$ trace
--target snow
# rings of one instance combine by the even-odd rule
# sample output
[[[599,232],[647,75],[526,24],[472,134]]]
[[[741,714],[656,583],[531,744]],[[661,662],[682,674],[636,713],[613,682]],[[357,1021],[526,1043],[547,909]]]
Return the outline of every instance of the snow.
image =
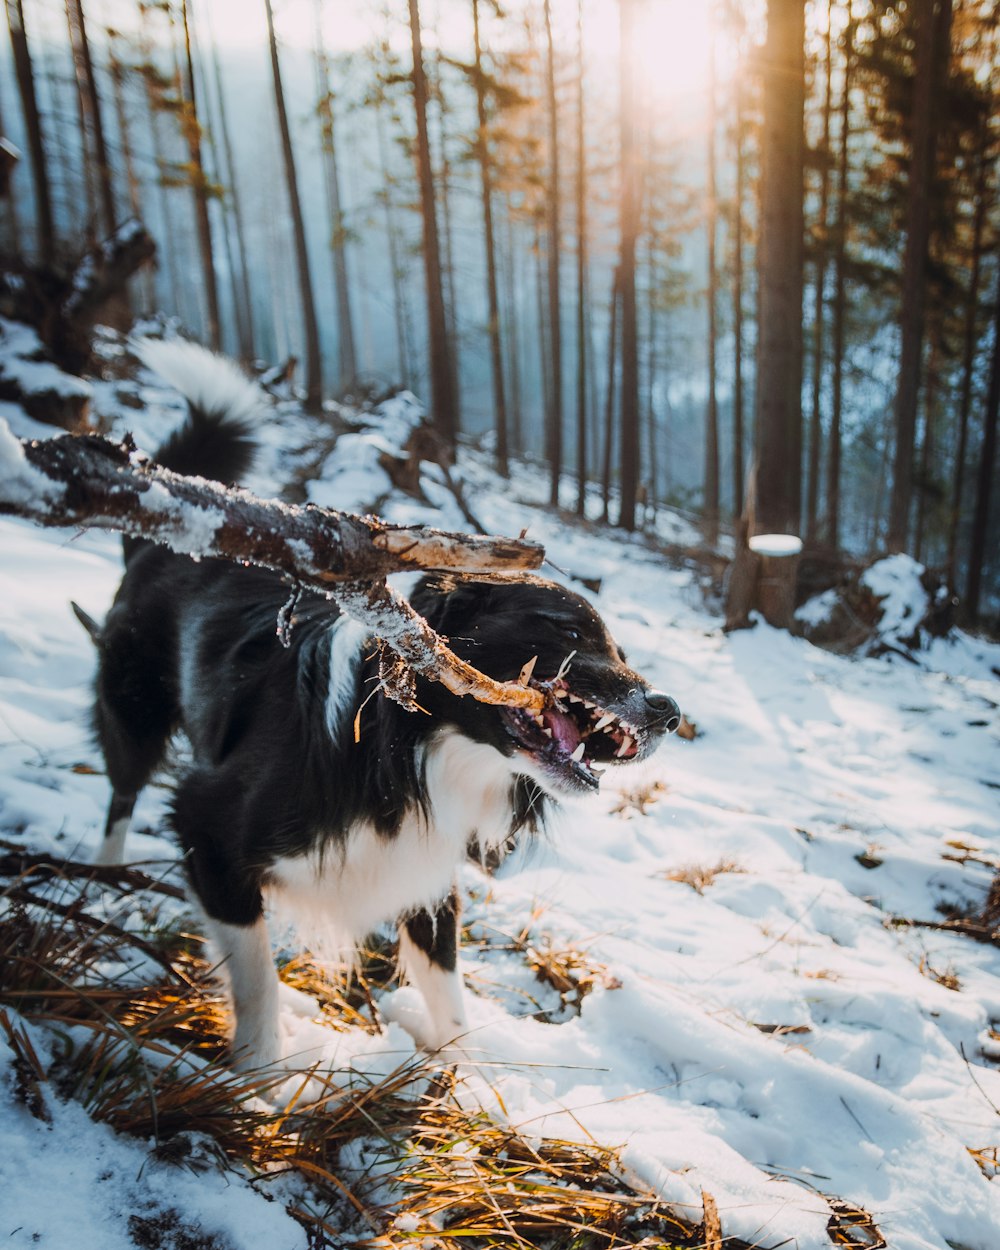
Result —
[[[0,379],[8,380],[16,385],[22,394],[52,393],[65,398],[79,397],[85,400],[91,396],[92,388],[87,382],[66,373],[44,358],[45,349],[36,332],[23,324],[0,317]]]
[[[751,550],[759,555],[778,558],[792,556],[800,554],[803,546],[802,541],[799,537],[787,534],[761,534],[749,537],[748,544]]]
[[[603,579],[595,601],[635,666],[679,702],[699,730],[693,742],[671,738],[649,764],[607,775],[599,798],[567,802],[552,832],[518,853],[491,879],[471,863],[462,873],[469,939],[461,952],[472,1020],[458,1095],[533,1136],[553,1134],[619,1147],[625,1175],[700,1219],[702,1189],[715,1197],[724,1231],[765,1247],[828,1248],[829,1195],[869,1210],[894,1250],[997,1250],[1000,1192],[968,1153],[998,1142],[1000,949],[927,926],[956,910],[981,906],[1000,855],[1000,647],[957,633],[921,652],[921,662],[837,656],[763,624],[727,636],[704,606],[692,573],[671,567],[635,539],[562,523],[536,505],[545,496],[540,475],[517,465],[509,485],[493,477],[483,457],[464,455],[457,469],[475,513],[488,529],[544,541],[553,567]],[[3,520],[0,544],[0,836],[62,854],[93,855],[100,838],[109,789],[102,774],[72,771],[79,762],[101,768],[86,725],[94,650],[68,608],[71,597],[100,620],[120,577],[120,543],[110,535],[45,531]],[[229,1247],[305,1247],[304,1230],[241,1174],[171,1168],[138,1142],[91,1122],[78,1104],[49,1096],[50,1126],[34,1120],[14,1094],[9,1050],[0,1046],[0,1235],[15,1250],[32,1245],[130,1247],[129,1215],[173,1209]],[[345,1079],[388,1073],[414,1055],[424,1007],[406,986],[382,995],[383,1034],[330,1030],[287,995],[281,1020],[290,1053],[322,1058]],[[526,929],[536,947],[577,948],[599,972],[578,1013],[538,980],[509,940]],[[388,433],[375,422],[329,458],[311,497],[358,494]],[[901,632],[914,620],[920,574],[896,556],[873,569],[868,584]],[[389,520],[464,527],[456,502],[429,465],[422,486],[438,507],[392,493],[385,503]],[[171,860],[177,855],[164,824],[164,789],[151,786],[142,799],[129,849],[137,860]],[[118,414],[152,448],[181,411],[150,390],[150,412]],[[115,417],[112,389],[99,385],[94,403]],[[18,463],[0,435],[0,473]],[[52,1036],[35,1028],[31,1037],[44,1055]]]
[[[880,600],[882,612],[879,629],[884,638],[898,641],[912,635],[925,615],[928,607],[928,595],[921,581],[923,567],[909,555],[899,553],[877,562],[862,573],[861,582]]]

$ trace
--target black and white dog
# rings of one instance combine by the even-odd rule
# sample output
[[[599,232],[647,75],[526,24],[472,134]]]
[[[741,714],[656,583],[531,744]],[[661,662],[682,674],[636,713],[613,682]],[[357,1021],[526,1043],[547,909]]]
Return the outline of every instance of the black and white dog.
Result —
[[[100,861],[120,863],[135,798],[163,759],[170,735],[180,728],[190,741],[192,761],[177,782],[171,811],[191,882],[228,976],[236,1020],[233,1057],[244,1068],[280,1061],[278,986],[264,916],[264,898],[283,895],[297,913],[328,916],[341,934],[355,942],[386,921],[400,921],[400,963],[426,1001],[431,1025],[423,1044],[440,1049],[467,1029],[457,957],[459,904],[454,875],[472,845],[486,852],[539,825],[550,798],[597,791],[601,766],[645,758],[680,721],[678,706],[632,671],[595,609],[584,598],[541,578],[513,584],[425,577],[410,596],[413,604],[460,656],[496,679],[514,679],[535,655],[534,678],[556,682],[557,703],[540,716],[456,697],[439,684],[419,679],[416,701],[428,714],[409,713],[385,697],[367,698],[379,680],[376,647],[363,628],[320,595],[300,599],[287,649],[280,644],[274,626],[289,589],[277,576],[215,560],[193,561],[148,542],[125,539],[125,577],[97,639],[99,655],[94,718],[113,791]],[[145,359],[189,399],[190,419],[161,447],[157,460],[173,469],[231,482],[247,470],[253,451],[251,414],[260,395],[229,363],[187,344],[147,346]],[[359,742],[353,727],[361,706]]]

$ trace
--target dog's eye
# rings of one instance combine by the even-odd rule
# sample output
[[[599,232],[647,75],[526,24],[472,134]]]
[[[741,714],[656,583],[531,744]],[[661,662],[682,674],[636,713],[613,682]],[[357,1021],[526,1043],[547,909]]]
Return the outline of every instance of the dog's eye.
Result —
[[[573,642],[578,642],[582,640],[582,635],[580,631],[572,627],[564,627],[561,628],[561,632],[566,639]]]

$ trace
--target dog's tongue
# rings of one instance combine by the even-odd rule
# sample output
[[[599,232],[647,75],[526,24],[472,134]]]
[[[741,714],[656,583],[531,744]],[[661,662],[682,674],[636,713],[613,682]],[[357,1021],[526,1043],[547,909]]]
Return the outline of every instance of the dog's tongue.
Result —
[[[582,739],[577,725],[573,718],[554,709],[548,709],[543,713],[545,725],[552,731],[552,740],[560,749],[571,755]]]

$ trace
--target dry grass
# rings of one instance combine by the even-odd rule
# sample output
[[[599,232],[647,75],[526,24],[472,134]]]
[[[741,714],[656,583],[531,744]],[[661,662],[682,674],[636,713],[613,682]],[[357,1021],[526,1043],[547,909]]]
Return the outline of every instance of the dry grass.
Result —
[[[556,992],[559,1001],[555,1008],[546,1008],[533,998],[529,999],[535,1007],[534,1018],[550,1023],[562,1023],[571,1015],[579,1015],[584,1000],[595,988],[620,989],[620,982],[610,974],[606,966],[594,958],[584,946],[557,942],[549,932],[535,933],[534,926],[541,913],[536,911],[528,924],[516,935],[502,934],[486,939],[473,937],[466,931],[463,936],[466,944],[476,946],[483,951],[505,951],[518,953],[533,973],[538,983]]]
[[[734,860],[722,859],[714,865],[685,865],[662,873],[662,879],[687,884],[699,894],[704,894],[705,889],[712,884],[720,874],[740,874],[745,872],[744,868]]]
[[[992,1180],[1000,1175],[1000,1147],[994,1146],[981,1148],[967,1148],[969,1153],[975,1161],[987,1179]]]
[[[960,992],[962,987],[960,979],[951,964],[944,970],[935,969],[931,964],[928,958],[925,954],[919,961],[918,970],[924,976],[951,991]]]
[[[265,1101],[278,1080],[234,1074],[220,1062],[227,1048],[226,1015],[198,941],[177,922],[160,932],[137,933],[111,919],[126,902],[134,913],[138,889],[145,914],[156,915],[157,901],[177,899],[178,887],[132,871],[114,872],[23,853],[11,844],[0,844],[0,1022],[0,1031],[13,1051],[18,1096],[31,1114],[45,1121],[54,1096],[79,1100],[93,1118],[146,1142],[161,1160],[197,1169],[233,1169],[262,1187],[283,1173],[297,1177],[288,1211],[308,1229],[312,1250],[342,1245],[346,1232],[361,1245],[396,1246],[416,1240],[432,1245],[593,1250],[638,1244],[664,1250],[714,1245],[740,1250],[744,1243],[722,1237],[715,1223],[700,1224],[631,1189],[621,1177],[615,1152],[595,1145],[526,1138],[487,1115],[462,1109],[439,1080],[428,1093],[428,1066],[413,1060],[378,1082],[344,1074],[302,1073],[298,1094],[289,1101],[290,1075],[282,1072],[281,1109]],[[295,959],[282,968],[283,979],[317,998],[338,1027],[376,1027],[363,1010],[392,972],[383,952],[372,953],[348,989],[308,960]],[[585,954],[521,935],[516,940],[532,967],[567,1003],[577,1003],[606,973]],[[343,1147],[360,1144],[392,1169],[392,1200],[386,1207],[385,1174],[378,1182],[340,1165]],[[137,1244],[160,1249],[169,1214],[160,1212],[134,1230]],[[38,1055],[25,1022],[47,1028],[58,1043],[48,1067]],[[207,1241],[194,1238],[191,1250],[210,1250]]]
[[[627,818],[636,814],[644,816],[668,792],[668,788],[663,782],[657,781],[645,782],[630,789],[620,789],[617,804],[611,808],[611,813]]]

